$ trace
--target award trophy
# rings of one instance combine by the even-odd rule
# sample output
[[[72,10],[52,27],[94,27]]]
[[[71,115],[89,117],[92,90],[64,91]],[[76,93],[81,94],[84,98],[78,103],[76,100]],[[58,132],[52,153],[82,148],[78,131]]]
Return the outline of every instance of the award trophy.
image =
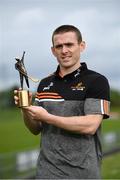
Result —
[[[18,92],[19,102],[18,106],[21,107],[25,107],[30,105],[29,96],[29,92],[28,90],[24,90],[23,87],[23,82],[24,78],[25,78],[28,89],[29,87],[29,83],[26,69],[24,63],[24,58],[25,52],[24,50],[23,55],[21,59],[17,58],[15,58],[17,62],[15,65],[16,70],[20,71],[19,72],[20,80],[20,86],[21,84],[20,89]]]
[[[23,82],[24,78],[25,78],[28,89],[29,89],[29,83],[28,78],[32,80],[34,82],[39,82],[39,80],[33,78],[27,75],[27,73],[24,63],[24,59],[25,51],[24,51],[21,59],[17,58],[14,59],[18,62],[15,63],[15,69],[19,71],[20,81],[20,86],[21,84],[20,89],[18,92],[19,102],[18,106],[21,107],[23,107],[30,106],[29,91],[30,90],[24,90],[23,87]]]

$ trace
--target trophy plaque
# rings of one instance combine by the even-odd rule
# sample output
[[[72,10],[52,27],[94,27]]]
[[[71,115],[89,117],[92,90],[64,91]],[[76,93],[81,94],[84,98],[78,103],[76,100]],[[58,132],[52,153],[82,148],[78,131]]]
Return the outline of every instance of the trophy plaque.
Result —
[[[19,103],[18,105],[19,107],[23,107],[30,106],[29,91],[29,90],[24,90],[23,87],[23,82],[25,78],[26,82],[28,89],[29,89],[29,84],[27,72],[24,64],[24,58],[25,52],[24,50],[23,55],[21,59],[17,58],[14,59],[17,61],[15,64],[16,71],[17,70],[19,71],[20,81],[20,90],[18,90]]]

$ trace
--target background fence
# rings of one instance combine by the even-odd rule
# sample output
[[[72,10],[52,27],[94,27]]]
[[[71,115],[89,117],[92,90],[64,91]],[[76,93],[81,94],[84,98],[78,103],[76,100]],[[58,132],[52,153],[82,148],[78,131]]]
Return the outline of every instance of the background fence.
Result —
[[[37,150],[33,150],[31,151],[22,152],[16,153],[9,153],[1,154],[0,157],[0,179],[9,178],[20,178],[24,177],[24,178],[32,175],[33,176],[35,172],[36,164],[39,151]]]

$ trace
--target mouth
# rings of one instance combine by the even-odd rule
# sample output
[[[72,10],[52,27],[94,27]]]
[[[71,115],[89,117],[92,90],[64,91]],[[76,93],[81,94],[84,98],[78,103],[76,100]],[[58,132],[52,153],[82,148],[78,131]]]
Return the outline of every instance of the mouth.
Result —
[[[68,60],[72,57],[70,56],[62,56],[61,58],[64,60]]]

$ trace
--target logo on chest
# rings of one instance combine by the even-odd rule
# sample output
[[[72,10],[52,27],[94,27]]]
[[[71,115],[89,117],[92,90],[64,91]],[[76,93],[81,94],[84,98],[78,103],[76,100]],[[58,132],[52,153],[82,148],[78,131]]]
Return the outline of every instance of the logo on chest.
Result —
[[[43,88],[43,91],[47,90],[51,90],[49,89],[53,86],[53,82],[49,82],[51,83],[47,86]]]
[[[82,82],[79,82],[78,84],[71,86],[71,89],[74,91],[78,90],[76,91],[82,91],[86,88],[85,87]]]

